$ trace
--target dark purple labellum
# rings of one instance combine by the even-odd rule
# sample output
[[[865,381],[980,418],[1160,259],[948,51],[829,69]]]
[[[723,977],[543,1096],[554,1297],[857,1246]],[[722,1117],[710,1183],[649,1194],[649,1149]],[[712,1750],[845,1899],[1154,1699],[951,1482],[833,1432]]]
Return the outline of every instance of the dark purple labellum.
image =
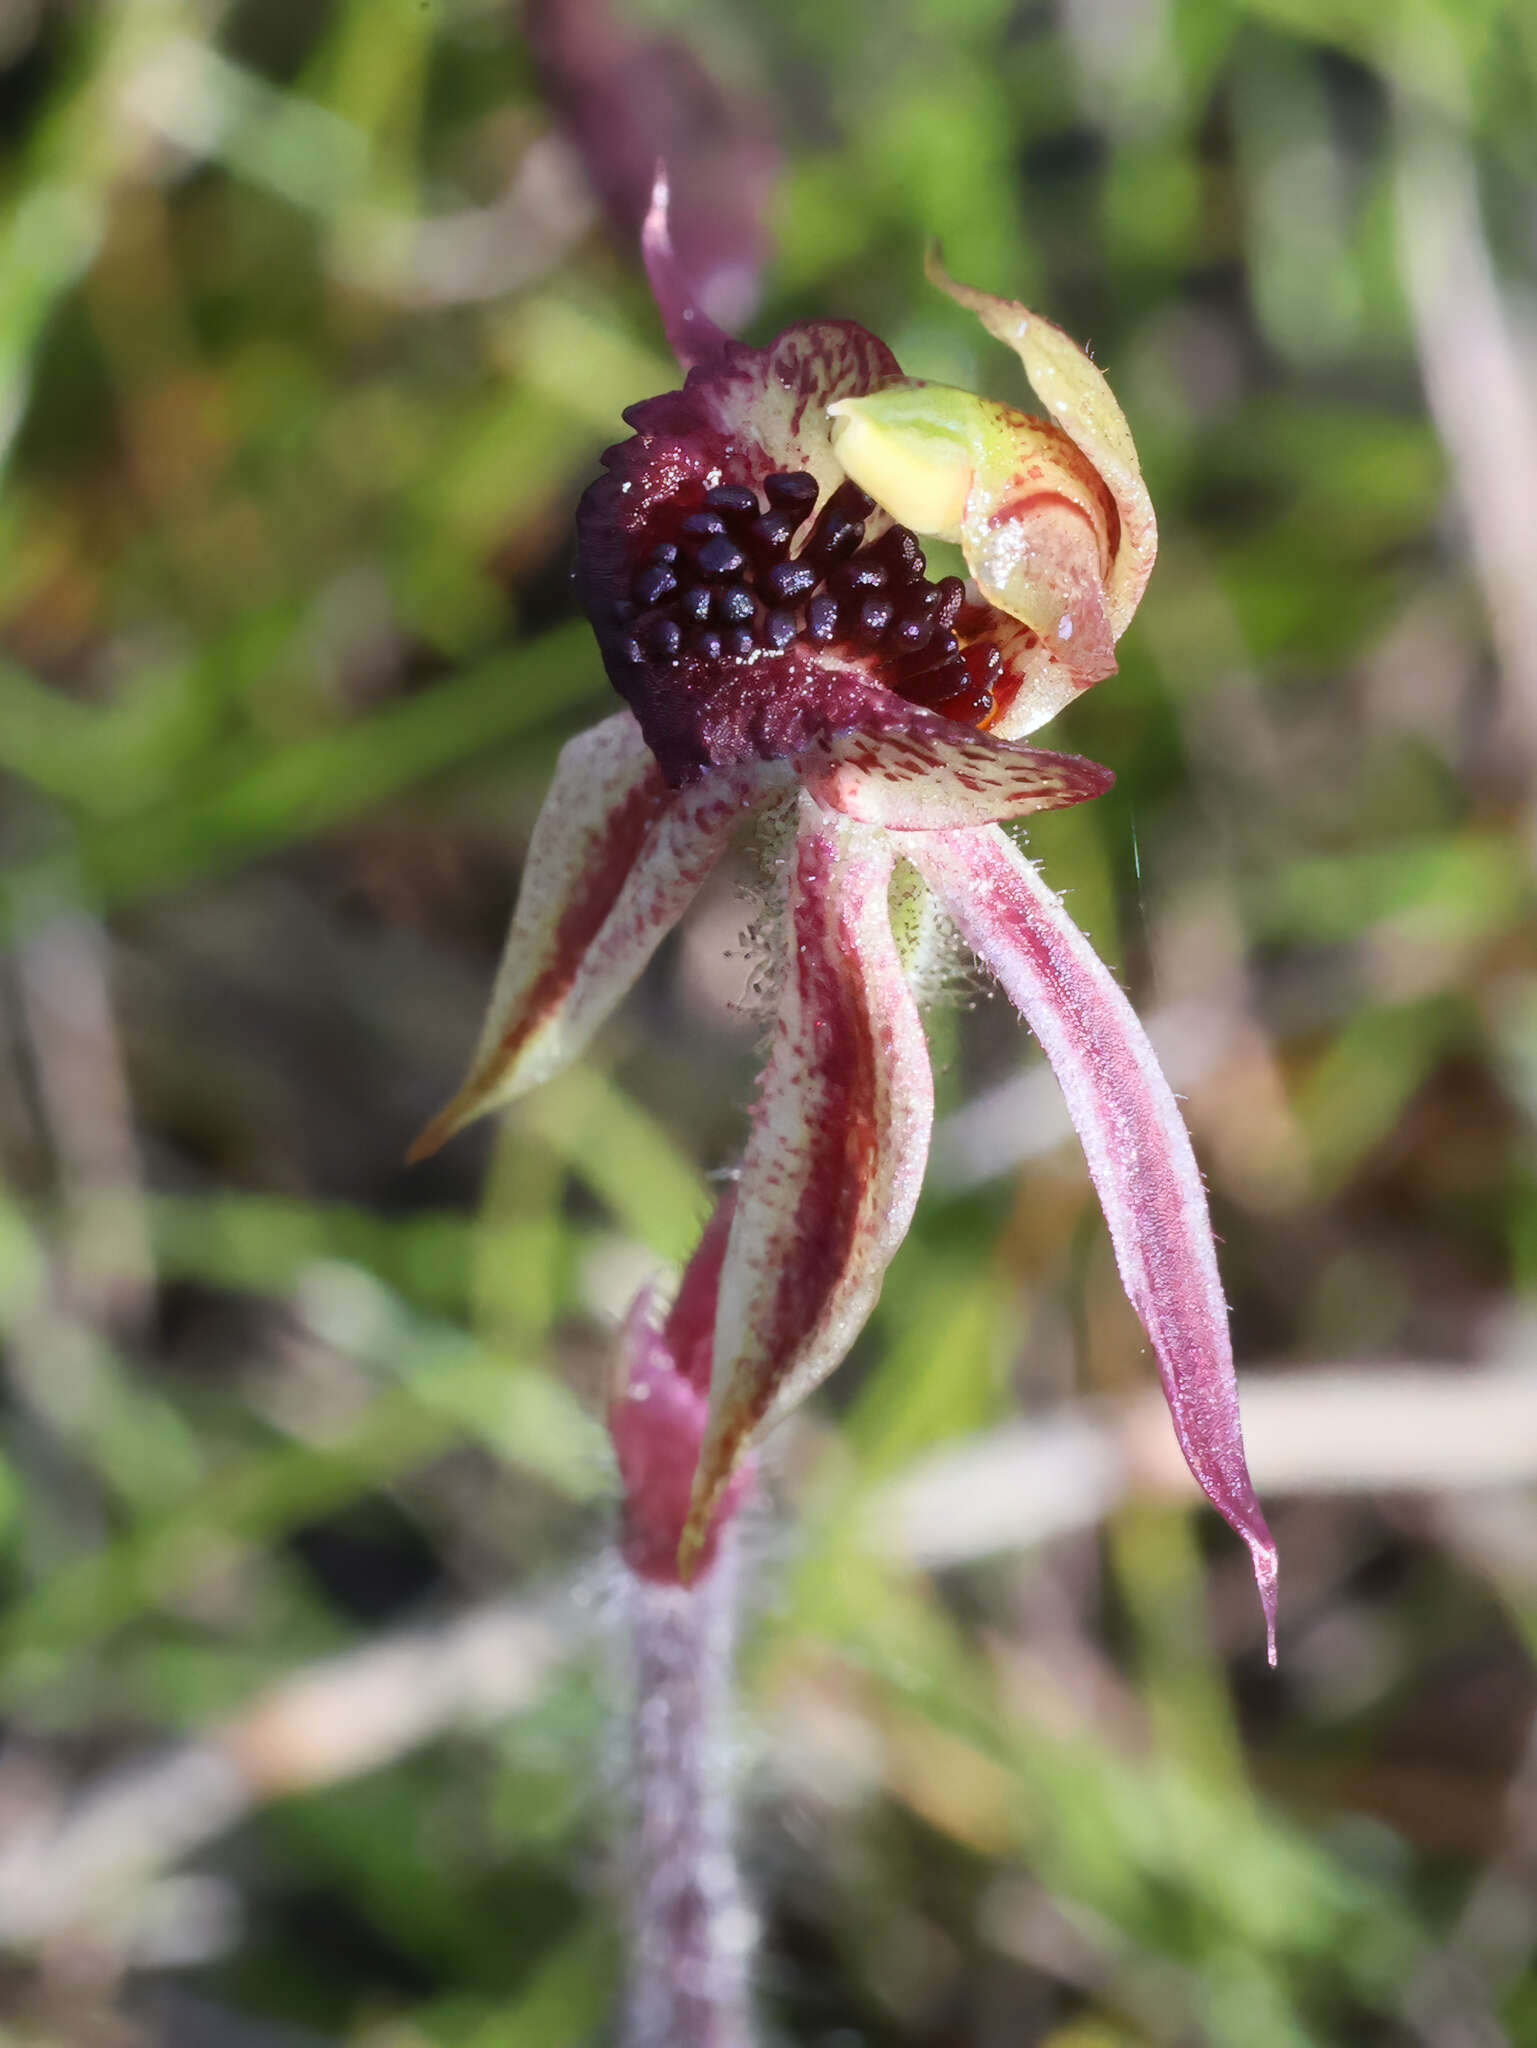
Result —
[[[760,487],[724,482],[653,501],[635,541],[640,564],[617,591],[584,589],[614,682],[635,708],[670,780],[685,784],[711,762],[742,748],[792,751],[816,734],[854,722],[861,693],[876,688],[973,726],[993,714],[1002,665],[992,647],[963,650],[956,628],[966,591],[956,576],[929,583],[921,545],[905,528],[889,528],[866,542],[875,503],[847,480],[818,507],[818,485],[808,472],[783,472],[764,477]],[[792,661],[799,653],[803,664],[781,672],[765,665]],[[827,660],[826,680],[803,662]]]

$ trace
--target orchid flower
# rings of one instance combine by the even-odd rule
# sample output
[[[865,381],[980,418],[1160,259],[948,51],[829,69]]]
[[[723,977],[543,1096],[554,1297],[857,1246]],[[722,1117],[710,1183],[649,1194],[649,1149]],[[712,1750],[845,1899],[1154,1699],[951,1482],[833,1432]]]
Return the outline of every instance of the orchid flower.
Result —
[[[1123,1283],[1151,1341],[1181,1447],[1200,1486],[1249,1547],[1274,1655],[1275,1552],[1245,1465],[1229,1334],[1202,1182],[1172,1094],[1126,996],[1000,822],[1100,795],[1114,778],[1097,764],[1019,742],[1105,675],[1152,569],[1157,529],[1129,430],[1103,374],[1061,330],[1020,306],[954,283],[931,258],[929,278],[1018,354],[1046,417],[906,377],[884,343],[850,321],[800,324],[760,350],[727,338],[695,304],[670,243],[661,179],[643,237],[648,272],[685,383],[628,409],[632,436],[609,450],[578,511],[577,587],[623,709],[566,745],[535,832],[487,1023],[466,1084],[418,1142],[420,1155],[483,1112],[525,1093],[579,1054],[637,977],[746,820],[770,837],[782,880],[777,1014],[741,1169],[663,1320],[643,1302],[626,1332],[611,1417],[626,1497],[626,1555],[636,1572],[684,1585],[707,1566],[755,1443],[841,1362],[866,1319],[914,1213],[932,1124],[932,1078],[912,972],[927,902],[935,903],[1020,1009],[1059,1077],[1106,1217]],[[922,539],[959,543],[970,578],[928,576]]]

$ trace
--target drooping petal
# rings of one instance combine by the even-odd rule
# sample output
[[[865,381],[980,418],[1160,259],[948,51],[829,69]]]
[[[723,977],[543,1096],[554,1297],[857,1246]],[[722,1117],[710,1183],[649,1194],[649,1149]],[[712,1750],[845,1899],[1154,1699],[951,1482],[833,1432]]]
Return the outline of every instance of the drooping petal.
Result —
[[[1109,1227],[1122,1282],[1153,1346],[1182,1451],[1205,1493],[1248,1546],[1266,1615],[1271,1661],[1275,1655],[1276,1552],[1246,1469],[1227,1316],[1201,1177],[1172,1093],[1126,996],[1034,868],[1001,830],[913,837],[903,851],[935,890],[963,937],[994,972],[1035,1033],[1063,1088]]]
[[[790,882],[787,975],[743,1167],[722,1277],[715,1333],[710,1411],[680,1563],[686,1578],[715,1504],[760,1429],[800,1400],[841,1361],[870,1312],[888,1264],[907,1231],[918,1195],[932,1120],[932,1079],[922,1026],[892,932],[889,899],[894,847],[881,832],[830,816],[804,796]]]
[[[650,1288],[636,1302],[622,1330],[608,1417],[623,1489],[621,1544],[629,1569],[664,1584],[678,1581],[678,1555],[707,1418],[711,1342],[722,1266],[735,1200],[733,1190],[723,1198],[683,1276],[672,1308],[660,1319]],[[719,1496],[706,1526],[695,1572],[708,1570],[721,1529],[737,1507],[748,1482],[749,1468],[743,1465]]]
[[[1065,332],[1022,306],[961,284],[948,277],[936,249],[930,253],[925,267],[931,282],[977,316],[990,333],[1018,354],[1030,383],[1056,423],[1089,460],[1112,494],[1120,528],[1105,581],[1112,637],[1119,639],[1134,614],[1152,569],[1157,545],[1156,520],[1127,420],[1101,371]]]
[[[780,795],[786,781],[769,771],[712,777],[684,793],[670,792],[630,713],[621,712],[572,740],[563,749],[530,845],[520,895],[479,1046],[462,1089],[415,1142],[409,1157],[424,1158],[475,1117],[541,1083],[579,1053],[633,983],[721,855],[745,812]]]
[[[966,828],[1075,804],[1101,795],[1114,784],[1112,771],[1085,759],[1010,745],[945,719],[903,708],[906,716],[883,731],[873,719],[859,729],[822,738],[799,759],[802,777],[811,794],[829,808],[862,822],[908,832]]]

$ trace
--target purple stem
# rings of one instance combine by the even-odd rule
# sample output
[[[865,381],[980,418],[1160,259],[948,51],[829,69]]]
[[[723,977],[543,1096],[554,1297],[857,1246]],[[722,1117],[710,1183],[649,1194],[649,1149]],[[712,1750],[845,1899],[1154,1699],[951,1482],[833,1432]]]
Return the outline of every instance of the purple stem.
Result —
[[[688,1589],[625,1572],[633,1669],[629,1761],[631,1809],[625,1886],[629,1919],[629,1960],[618,2048],[752,2048],[746,1982],[756,1926],[739,1884],[733,1851],[727,1730],[737,1582],[735,1543],[727,1530],[712,1566]]]

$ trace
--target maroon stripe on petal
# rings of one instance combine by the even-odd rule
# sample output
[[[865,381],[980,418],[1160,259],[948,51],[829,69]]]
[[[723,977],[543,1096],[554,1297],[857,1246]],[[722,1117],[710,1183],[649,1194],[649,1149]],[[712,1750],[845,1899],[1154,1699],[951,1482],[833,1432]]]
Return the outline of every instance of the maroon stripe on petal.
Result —
[[[680,800],[670,790],[632,721],[623,713],[567,744],[529,847],[519,898],[487,1021],[468,1078],[455,1098],[418,1138],[408,1157],[423,1159],[472,1118],[553,1071],[581,1045],[633,980],[719,853],[737,813],[739,792],[706,790]]]
[[[655,768],[613,808],[590,844],[578,892],[573,895],[551,938],[547,963],[529,989],[520,1012],[497,1043],[498,1056],[510,1062],[525,1043],[557,1012],[575,981],[588,950],[615,905],[651,829],[672,796],[660,772]]]
[[[887,834],[830,817],[804,796],[790,888],[786,979],[744,1163],[721,1282],[713,1351],[711,1410],[681,1562],[686,1576],[692,1550],[730,1476],[762,1427],[795,1405],[841,1361],[873,1307],[887,1266],[908,1229],[921,1180],[932,1114],[932,1084],[923,1030],[891,930],[888,895],[894,850]]]
[[[712,1346],[720,1279],[736,1204],[736,1192],[733,1186],[724,1192],[686,1269],[662,1332],[677,1369],[703,1401],[709,1393]]]
[[[787,1358],[819,1318],[850,1265],[868,1204],[877,1139],[878,1070],[875,1033],[866,990],[855,969],[859,946],[858,920],[836,892],[833,843],[826,834],[801,841],[796,876],[794,975],[796,982],[795,1018],[784,1055],[798,1066],[805,1085],[806,1143],[796,1164],[803,1188],[791,1230],[779,1246],[784,1260],[758,1336],[766,1352]],[[749,1429],[762,1420],[776,1388],[767,1380],[757,1388],[745,1416]]]

